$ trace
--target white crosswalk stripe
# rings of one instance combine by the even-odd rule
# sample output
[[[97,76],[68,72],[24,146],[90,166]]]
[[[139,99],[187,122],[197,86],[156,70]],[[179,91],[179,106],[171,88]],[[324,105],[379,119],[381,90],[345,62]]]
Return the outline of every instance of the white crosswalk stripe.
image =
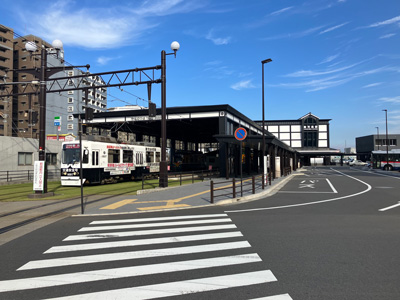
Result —
[[[66,241],[81,240],[92,239],[104,239],[109,238],[124,237],[144,235],[162,234],[171,233],[176,233],[202,231],[209,231],[213,230],[230,229],[237,227],[233,224],[226,225],[201,226],[193,227],[179,228],[151,230],[134,231],[106,233],[87,234],[81,235],[73,235],[68,237],[63,240]]]
[[[17,270],[22,270],[44,268],[65,266],[83,264],[96,263],[108,261],[114,261],[136,259],[155,257],[187,254],[200,253],[215,251],[220,251],[230,249],[237,249],[251,247],[249,243],[245,241],[241,242],[237,242],[213,244],[195,246],[171,248],[150,250],[116,253],[92,255],[78,256],[64,258],[48,259],[29,262]]]
[[[88,231],[111,230],[127,229],[142,228],[156,227],[173,226],[184,226],[189,225],[200,224],[221,223],[230,222],[232,221],[228,218],[225,218],[221,219],[211,219],[203,220],[187,221],[171,222],[155,223],[151,223],[128,225],[116,225],[104,226],[88,227],[84,227],[77,231],[81,232]]]
[[[154,285],[123,289],[84,294],[80,295],[57,298],[52,299],[64,299],[79,300],[77,299],[94,300],[125,299],[130,299],[134,294],[134,299],[137,300],[151,299],[172,296],[178,296],[184,294],[216,290],[264,283],[272,282],[277,280],[271,271],[260,271],[256,272],[252,272],[232,275],[213,277],[208,278],[166,283]]]
[[[3,293],[20,293],[43,289],[50,292],[52,299],[150,299],[241,287],[278,281],[270,270],[257,271],[261,266],[262,261],[257,253],[252,252],[250,243],[243,240],[243,236],[226,214],[215,214],[213,215],[193,215],[158,218],[147,218],[93,221],[86,227],[81,228],[79,232],[101,231],[101,233],[95,233],[72,235],[62,241],[68,245],[57,245],[44,252],[45,258],[28,262],[16,270],[22,275],[14,279],[0,281],[0,299]],[[162,276],[167,273],[168,282],[145,285],[132,278],[141,278],[145,275]],[[100,290],[82,294],[81,284],[92,284],[102,281],[97,285]],[[288,294],[282,294],[256,299],[281,300],[292,300]],[[126,279],[123,284],[130,284],[126,287],[113,289],[112,281]],[[170,280],[175,275],[181,278],[183,273],[186,280],[176,281]],[[233,273],[236,265],[241,271],[247,268],[250,272]],[[104,290],[104,284],[110,280],[110,289]],[[206,277],[197,278],[195,274],[211,274]],[[42,269],[46,271],[35,276],[31,276]],[[145,235],[167,235],[154,238]],[[205,272],[190,272],[195,270],[208,270]],[[223,275],[215,276],[223,270]],[[68,289],[60,288],[68,285]],[[111,238],[116,240],[103,241]],[[158,227],[172,227],[154,229]]]

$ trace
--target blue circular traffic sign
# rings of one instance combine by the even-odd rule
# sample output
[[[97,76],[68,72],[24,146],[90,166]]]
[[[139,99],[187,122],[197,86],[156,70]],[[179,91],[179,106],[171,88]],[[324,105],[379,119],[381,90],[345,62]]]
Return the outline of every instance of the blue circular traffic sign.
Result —
[[[245,128],[240,127],[236,129],[234,135],[236,139],[240,141],[244,140],[247,136],[247,132]]]

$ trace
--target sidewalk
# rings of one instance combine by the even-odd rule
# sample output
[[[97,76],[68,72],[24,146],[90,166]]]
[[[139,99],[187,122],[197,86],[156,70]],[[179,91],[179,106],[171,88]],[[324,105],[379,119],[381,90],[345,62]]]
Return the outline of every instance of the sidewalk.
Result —
[[[233,203],[256,200],[273,195],[289,181],[293,176],[302,174],[301,169],[285,177],[279,178],[272,181],[271,186],[266,185],[264,191],[259,186],[254,194],[249,191],[243,191],[243,196],[241,196],[240,179],[236,179],[236,198],[232,199],[232,196],[216,197],[213,204],[210,200],[210,179],[202,182],[174,187],[163,188],[159,188],[151,190],[145,190],[137,195],[124,195],[120,196],[108,195],[84,195],[83,199],[84,203],[84,214],[81,214],[81,199],[77,198],[66,200],[37,200],[18,202],[0,202],[0,210],[2,216],[0,220],[0,228],[5,228],[14,224],[28,222],[27,224],[4,233],[0,234],[0,246],[12,240],[44,226],[71,216],[77,217],[99,215],[121,214],[130,213],[140,213],[169,210],[203,207],[214,205],[228,205]],[[214,178],[213,182],[226,182],[226,178]],[[231,182],[227,183],[215,187],[230,186]],[[232,191],[231,189],[222,192],[226,194]],[[43,214],[51,214],[48,217],[43,218]],[[59,212],[51,215],[53,211]],[[30,222],[32,218],[35,222]],[[249,189],[248,185],[245,189]]]
[[[139,191],[137,195],[133,195],[113,196],[98,203],[89,205],[85,209],[85,215],[98,215],[145,212],[165,210],[190,208],[214,205],[224,205],[241,201],[247,201],[254,200],[269,196],[278,190],[295,175],[300,173],[297,171],[285,177],[277,178],[271,182],[271,186],[265,185],[264,191],[261,188],[261,182],[257,183],[255,194],[252,194],[250,185],[243,187],[243,197],[241,191],[240,179],[236,179],[236,198],[232,199],[232,195],[226,196],[219,196],[214,198],[214,203],[211,203],[210,180],[192,184],[188,184],[176,187],[160,188],[149,190]],[[232,181],[228,181],[224,178],[213,178],[214,183],[221,183],[216,186],[215,189],[232,186]],[[232,188],[221,191],[217,191],[215,195],[232,193]],[[248,182],[252,178],[243,178]]]

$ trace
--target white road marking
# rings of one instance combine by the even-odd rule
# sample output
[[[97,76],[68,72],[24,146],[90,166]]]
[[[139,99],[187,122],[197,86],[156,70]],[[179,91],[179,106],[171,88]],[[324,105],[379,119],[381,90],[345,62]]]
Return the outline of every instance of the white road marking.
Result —
[[[232,222],[230,218],[225,218],[221,219],[211,219],[201,220],[189,221],[167,222],[153,223],[126,225],[120,225],[100,226],[88,227],[84,227],[78,230],[79,232],[86,231],[112,230],[125,229],[141,228],[148,227],[154,227],[177,226],[181,226],[198,224],[202,224],[219,223]]]
[[[339,193],[337,191],[332,184],[328,178],[326,178],[326,180],[333,191],[335,193]]]
[[[158,249],[139,251],[122,252],[103,254],[79,256],[31,261],[19,268],[18,271],[22,270],[46,268],[76,265],[95,263],[114,261],[138,259],[146,258],[159,257],[178,255],[186,254],[201,253],[234,249],[248,248],[252,246],[246,241],[241,241],[239,242],[233,242],[212,244],[193,246]]]
[[[131,219],[113,220],[108,220],[92,221],[89,225],[108,224],[129,223],[151,222],[156,221],[178,220],[187,219],[209,218],[214,217],[214,218],[221,217],[227,217],[227,215],[225,214],[209,214],[207,215],[190,215],[180,216],[168,217],[146,218]]]
[[[240,287],[277,281],[277,280],[271,271],[266,270],[264,271],[260,271],[221,276],[187,280],[183,281],[173,282],[143,286],[105,291],[61,297],[51,299],[58,300],[100,300],[123,299],[130,299],[141,300],[175,296],[180,296],[186,294],[190,294],[225,289],[235,287]],[[292,298],[270,298],[274,300],[288,300]]]
[[[379,211],[384,211],[389,210],[396,207],[400,206],[400,201],[399,203],[385,208],[379,209]]]
[[[225,266],[259,262],[263,260],[255,253],[231,256],[192,260],[164,263],[117,268],[63,274],[28,278],[7,280],[0,281],[0,292],[6,292],[57,286],[114,279],[130,277],[173,272]]]
[[[193,235],[168,237],[147,239],[136,240],[118,241],[111,242],[93,243],[72,245],[60,246],[56,246],[51,248],[43,253],[50,253],[63,252],[85,250],[102,249],[109,248],[133,246],[153,244],[158,244],[171,243],[192,241],[196,241],[214,239],[226,238],[239,237],[243,237],[242,233],[238,231],[233,232],[219,233],[207,234]]]
[[[289,294],[283,294],[279,295],[271,296],[266,297],[250,299],[251,300],[293,300],[290,296]]]
[[[206,226],[186,227],[182,228],[160,229],[147,230],[135,231],[129,231],[110,233],[111,232],[105,233],[99,233],[79,235],[73,235],[66,238],[62,241],[80,240],[91,239],[99,239],[121,237],[135,236],[150,235],[172,233],[194,232],[196,231],[221,230],[227,229],[238,228],[233,224],[228,224],[226,225],[216,225]]]
[[[332,169],[334,171],[343,174],[343,175],[360,182],[367,186],[367,187],[368,188],[363,191],[353,194],[335,198],[317,201],[311,202],[281,206],[262,208],[248,209],[244,210],[240,210],[224,211],[227,213],[232,213],[243,212],[254,211],[269,210],[287,208],[297,207],[318,204],[335,201],[344,199],[357,196],[365,193],[370,191],[372,188],[369,184],[361,180],[341,172],[336,170]]]

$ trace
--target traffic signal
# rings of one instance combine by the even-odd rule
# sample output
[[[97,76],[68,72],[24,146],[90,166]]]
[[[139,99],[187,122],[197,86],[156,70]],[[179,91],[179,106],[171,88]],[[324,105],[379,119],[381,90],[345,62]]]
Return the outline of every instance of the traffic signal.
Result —
[[[38,112],[36,111],[32,111],[32,124],[36,124],[38,121]]]
[[[89,107],[86,107],[85,111],[86,113],[85,119],[88,120],[93,120],[94,118],[94,109]]]
[[[151,102],[149,102],[149,117],[156,117],[156,104]]]

